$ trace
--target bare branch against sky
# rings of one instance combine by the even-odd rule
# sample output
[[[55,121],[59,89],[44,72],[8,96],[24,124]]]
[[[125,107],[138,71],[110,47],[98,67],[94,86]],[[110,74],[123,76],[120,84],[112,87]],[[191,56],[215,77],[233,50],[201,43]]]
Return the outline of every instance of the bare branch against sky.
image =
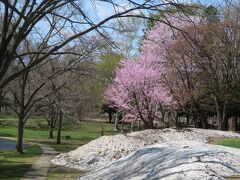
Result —
[[[0,27],[1,36],[0,45],[0,88],[3,87],[22,73],[27,70],[31,69],[38,64],[46,60],[48,57],[64,51],[69,48],[65,47],[80,46],[82,39],[99,34],[103,37],[105,28],[111,20],[124,17],[130,17],[138,14],[138,17],[145,17],[146,13],[157,11],[168,5],[174,6],[178,5],[172,1],[163,1],[149,0],[145,1],[129,0],[120,1],[98,0],[93,0],[89,1],[83,0],[39,0],[41,1],[30,0],[26,1],[22,0],[13,0],[9,1],[5,0],[0,0],[0,22],[1,20]],[[33,43],[28,46],[34,46],[35,51],[29,52],[20,51],[23,44],[31,39]],[[30,54],[33,58],[31,63],[24,65],[17,60],[20,55],[25,61],[29,61],[25,57]],[[109,13],[96,11],[94,13],[94,9],[99,10],[100,5],[102,5],[109,8]],[[13,64],[17,65],[20,67],[18,72],[11,73],[10,68]]]

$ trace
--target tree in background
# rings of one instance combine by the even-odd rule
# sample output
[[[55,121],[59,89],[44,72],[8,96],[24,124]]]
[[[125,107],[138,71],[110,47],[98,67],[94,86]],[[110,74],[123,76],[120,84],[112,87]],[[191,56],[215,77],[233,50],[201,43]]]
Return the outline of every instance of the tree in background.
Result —
[[[109,118],[109,123],[111,123],[113,118],[113,114],[117,112],[118,111],[109,104],[102,104],[101,108],[101,112],[103,113],[107,113]]]
[[[111,107],[111,105],[109,103],[105,102],[104,96],[104,92],[107,87],[108,84],[111,83],[115,76],[115,72],[120,62],[124,57],[123,55],[115,52],[108,52],[106,53],[105,53],[100,56],[100,60],[97,65],[97,68],[99,72],[99,76],[102,81],[102,88],[100,93],[101,93],[99,101],[102,104],[98,105],[101,107],[101,113],[107,113],[108,115],[109,122],[111,123],[113,118],[113,113],[114,115],[117,111],[115,108]]]
[[[70,78],[73,73],[78,66],[80,62],[84,61],[93,53],[97,46],[92,40],[90,45],[86,47],[78,48],[78,51],[81,52],[81,57],[75,55],[71,57],[66,55],[50,56],[46,61],[39,64],[34,69],[30,70],[28,69],[19,75],[16,80],[11,81],[6,87],[8,99],[4,99],[4,104],[12,109],[12,110],[18,117],[18,131],[16,147],[19,154],[23,154],[23,144],[24,126],[30,116],[34,114],[38,111],[45,106],[50,105],[52,109],[53,101],[55,106],[58,105],[57,109],[59,112],[57,117],[62,121],[63,113],[61,109],[62,107],[60,98],[64,97],[64,94],[59,95],[59,91],[62,91],[63,87],[67,88],[66,87],[67,82]],[[29,55],[27,56],[19,57],[18,61],[22,63],[13,65],[10,70],[13,74],[23,67],[21,66],[26,67],[33,62],[34,62],[37,57]],[[29,47],[32,41],[26,41],[24,45],[19,49],[19,53],[27,53],[39,47],[37,45]],[[53,121],[53,116],[49,125],[50,126],[49,130],[49,134],[52,138],[52,129],[55,123]],[[46,99],[51,97],[56,96],[59,98],[51,100],[47,103]],[[50,84],[53,85],[51,91],[45,87]]]
[[[170,95],[171,89],[166,82],[165,75],[169,73],[166,67],[168,49],[175,41],[177,36],[181,34],[181,30],[186,26],[189,26],[195,24],[194,17],[189,17],[179,13],[178,16],[169,17],[168,20],[171,24],[171,27],[163,23],[158,23],[146,33],[146,37],[141,46],[141,54],[134,59],[125,61],[122,62],[120,68],[116,72],[116,76],[113,82],[106,91],[106,99],[114,106],[126,113],[125,119],[135,120],[139,118],[145,123],[145,127],[152,128],[153,126],[153,121],[157,118],[157,114],[160,110],[163,118],[165,115],[164,108],[171,106],[173,110],[178,109],[178,101],[175,102],[175,97]],[[174,119],[178,120],[178,114]],[[175,125],[178,125],[177,121]]]
[[[34,114],[40,107],[41,109],[41,105],[39,102],[45,98],[48,94],[43,93],[45,94],[40,95],[39,92],[43,86],[47,83],[47,79],[42,80],[40,77],[40,73],[37,71],[26,71],[20,75],[16,81],[12,81],[9,85],[8,90],[9,88],[9,91],[7,95],[8,97],[7,101],[5,101],[6,106],[10,107],[13,112],[17,115],[18,119],[18,130],[16,146],[17,150],[17,153],[22,154],[23,152],[23,144],[24,126],[30,116]]]
[[[226,21],[218,21],[215,10],[212,6],[206,9],[207,17],[200,17],[198,14],[194,16],[188,16],[185,14],[176,12],[172,13],[168,20],[172,26],[169,26],[163,23],[157,23],[147,32],[141,47],[141,53],[136,59],[128,62],[129,64],[122,64],[122,67],[117,70],[116,77],[106,93],[106,98],[117,107],[125,111],[130,118],[137,115],[139,119],[144,119],[141,113],[147,112],[143,109],[139,110],[142,104],[149,104],[136,96],[141,94],[141,88],[147,87],[150,91],[150,83],[154,87],[158,84],[171,92],[175,102],[172,106],[173,110],[173,116],[176,125],[179,125],[179,117],[184,115],[188,118],[192,118],[196,126],[206,128],[208,127],[207,119],[210,109],[206,108],[211,102],[211,96],[215,101],[217,118],[219,123],[219,127],[223,129],[227,127],[226,118],[227,114],[226,107],[232,97],[234,86],[236,87],[238,67],[236,64],[238,46],[234,43],[239,34],[236,30],[238,25],[229,19]],[[152,79],[147,76],[149,67],[155,67],[156,73],[152,78],[158,75],[161,79],[157,83],[148,79]],[[130,105],[134,105],[132,98],[134,95],[136,100],[135,102],[138,112],[129,113],[125,108]],[[142,87],[138,76],[142,75],[143,82],[146,82],[145,77],[149,84],[143,83]],[[141,67],[134,66],[134,62],[141,62]],[[159,98],[155,95],[159,102],[164,101],[164,97]],[[130,91],[129,95],[123,94]],[[152,106],[158,107],[156,103]],[[216,100],[221,96],[221,100]],[[147,115],[149,120],[151,115]],[[165,91],[159,87],[159,90]],[[205,99],[211,95],[208,100]],[[219,37],[214,37],[219,34]],[[140,68],[146,68],[145,70]]]
[[[119,64],[120,60],[124,58],[124,55],[116,52],[107,52],[100,55],[100,60],[97,64],[100,75],[104,78],[105,83],[109,82],[113,79],[115,75],[115,71]]]
[[[136,60],[126,60],[122,61],[119,68],[117,69],[115,78],[106,91],[105,96],[109,103],[110,102],[112,106],[117,108],[125,113],[124,120],[127,121],[134,121],[140,118],[144,124],[146,128],[154,128],[153,121],[157,118],[157,110],[160,104],[168,105],[171,103],[172,99],[167,89],[165,89],[161,81],[159,74],[164,70],[160,68],[156,68],[147,63],[150,63],[144,59],[138,59]]]
[[[238,63],[239,47],[238,43],[239,33],[238,9],[232,6],[224,7],[220,19],[215,7],[209,6],[206,10],[204,16],[194,18],[190,16],[186,16],[180,13],[180,19],[178,16],[176,21],[172,22],[173,28],[160,23],[156,23],[147,34],[146,38],[143,44],[141,53],[154,58],[156,62],[162,63],[167,70],[164,76],[165,84],[170,90],[177,103],[176,112],[176,122],[180,116],[184,116],[193,120],[196,127],[208,128],[207,118],[216,115],[219,129],[228,130],[228,119],[238,119],[234,116],[238,116],[231,106],[238,102],[236,90],[239,79],[239,68]],[[177,13],[174,13],[173,18],[176,17]],[[236,122],[231,124],[237,124]]]
[[[109,39],[106,35],[106,29],[112,27],[108,25],[109,21],[119,18],[134,17],[136,15],[132,12],[139,12],[138,18],[145,18],[144,10],[156,10],[165,5],[175,5],[178,3],[170,3],[154,1],[148,1],[140,3],[137,1],[127,0],[129,6],[122,6],[122,3],[110,1],[100,1],[103,3],[112,7],[113,13],[108,16],[103,18],[92,16],[95,13],[88,14],[89,8],[93,9],[98,1],[88,1],[88,6],[84,6],[83,1],[78,1],[66,0],[62,1],[54,0],[39,0],[37,3],[35,0],[21,1],[16,0],[12,1],[1,0],[0,3],[1,22],[0,29],[1,34],[0,43],[0,88],[2,88],[17,77],[26,70],[30,70],[51,56],[59,54],[78,54],[78,52],[73,52],[71,46],[73,42],[83,42],[88,37],[85,35],[95,31],[103,37]],[[10,68],[21,57],[31,55],[35,57],[33,62],[27,66],[19,68],[17,72],[8,73]],[[18,53],[18,50],[27,39],[33,39],[38,46],[40,48],[27,53]],[[66,46],[68,46],[68,50],[66,52]],[[108,43],[112,43],[110,39]]]
[[[237,89],[239,80],[239,64],[238,66],[239,44],[235,42],[239,42],[239,22],[237,13],[229,12],[220,20],[213,18],[207,18],[206,23],[198,26],[194,33],[190,28],[186,30],[189,36],[187,37],[181,37],[182,39],[177,44],[178,49],[181,45],[181,51],[176,51],[179,57],[185,57],[186,63],[193,65],[197,77],[194,84],[199,86],[197,90],[201,89],[201,96],[195,97],[202,100],[197,103],[201,104],[206,110],[207,104],[216,108],[211,110],[216,114],[219,129],[224,130],[228,130],[228,120],[234,113],[230,111],[231,109],[232,100],[237,98],[234,97],[235,91]],[[183,64],[179,64],[179,67]]]

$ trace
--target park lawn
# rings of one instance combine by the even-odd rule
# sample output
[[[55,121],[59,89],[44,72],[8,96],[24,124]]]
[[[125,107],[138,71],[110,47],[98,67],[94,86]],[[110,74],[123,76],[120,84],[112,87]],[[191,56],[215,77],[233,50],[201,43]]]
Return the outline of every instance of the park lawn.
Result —
[[[61,179],[74,180],[78,177],[83,175],[87,172],[85,171],[78,170],[76,169],[66,168],[61,166],[53,165],[52,166],[50,169],[49,168],[47,180]]]
[[[225,146],[229,147],[238,148],[240,149],[240,138],[217,138],[213,140],[213,144]],[[240,178],[240,176],[230,176],[232,177],[228,177],[225,179],[230,180],[239,180]]]
[[[69,119],[65,118],[62,125],[63,129],[78,129],[82,127],[89,129],[97,126],[99,129],[99,127],[102,123],[105,124],[107,123],[102,120],[103,119],[88,120],[82,121],[79,123],[75,123]],[[48,129],[48,125],[46,119],[42,116],[30,116],[25,125],[25,128],[30,129],[42,129],[46,130]],[[16,115],[8,114],[1,114],[0,112],[0,126],[3,125],[8,126],[17,127],[18,123],[18,118]],[[90,126],[88,126],[89,122],[91,123]]]
[[[85,144],[94,139],[100,137],[99,129],[101,125],[104,130],[104,135],[110,135],[114,134],[112,130],[114,125],[106,122],[96,121],[83,121],[78,125],[78,129],[74,128],[72,129],[66,129],[62,130],[62,144],[58,145],[56,143],[56,139],[50,140],[48,138],[48,130],[45,128],[25,128],[24,133],[24,139],[25,143],[32,142],[37,142],[50,145],[58,152],[65,152],[76,149],[80,146]],[[18,157],[15,153],[15,151],[1,151],[0,156],[3,160],[3,153],[4,155],[4,160],[0,161],[0,170],[3,162],[4,164],[3,168],[7,169],[8,162],[12,162],[8,166],[14,167],[8,171],[0,176],[0,179],[19,179],[26,171],[36,160],[36,153],[33,151],[28,151],[27,147],[24,151],[29,153]],[[59,179],[56,177],[60,177],[63,179],[67,179],[74,178],[83,173],[75,169],[70,171],[69,169],[53,166],[49,171],[49,179]],[[0,136],[16,138],[17,136],[17,127],[2,123],[0,126]],[[70,136],[71,138],[69,141],[65,140],[64,136]],[[13,173],[12,169],[18,169],[18,171]],[[56,137],[56,131],[53,136]]]
[[[219,145],[230,147],[236,148],[240,148],[240,138],[216,138],[213,142],[214,144]]]
[[[69,151],[75,149],[80,146],[87,143],[92,140],[97,138],[100,137],[99,129],[101,125],[102,126],[104,130],[104,135],[112,135],[115,133],[111,130],[113,129],[113,124],[106,122],[98,121],[94,121],[88,120],[90,121],[83,121],[78,124],[74,127],[70,128],[63,128],[62,133],[62,144],[58,145],[55,143],[56,141],[55,139],[53,140],[48,139],[48,132],[47,128],[35,128],[37,127],[32,128],[26,127],[24,130],[24,138],[25,142],[36,142],[48,144],[52,146],[56,151],[63,152]],[[9,125],[8,123],[2,122],[0,125],[0,136],[5,137],[9,137],[16,138],[17,136],[17,125]],[[41,118],[35,118],[35,121],[39,121],[39,123],[42,121]],[[70,136],[70,140],[65,140],[65,136]],[[56,135],[57,131],[54,132],[54,137],[56,137]],[[0,121],[1,123],[1,118]]]
[[[35,162],[40,156],[42,152],[42,150],[39,146],[35,145],[25,147],[24,154],[18,155],[15,150],[0,151],[0,179],[16,180],[23,176],[27,171]]]
[[[50,145],[53,148],[60,153],[63,152],[67,152],[75,149],[82,145],[87,143],[92,140],[100,137],[100,133],[99,130],[101,126],[104,130],[104,135],[112,135],[116,133],[112,131],[114,124],[108,123],[101,120],[90,120],[82,121],[77,124],[69,123],[67,119],[64,119],[63,123],[62,138],[62,142],[60,145],[56,144],[56,135],[57,131],[55,129],[54,136],[55,138],[52,140],[48,139],[48,132],[47,123],[45,119],[37,116],[32,116],[27,122],[26,127],[24,130],[24,139],[25,143],[32,142],[36,142]],[[5,137],[17,138],[17,117],[13,115],[0,115],[0,136]],[[63,168],[58,166],[53,165],[50,169],[48,175],[48,179],[74,179],[80,175],[84,173],[78,170],[72,169]],[[13,161],[19,164],[20,167],[21,163],[27,169],[32,165],[24,162],[27,160],[30,161],[30,159],[23,159],[22,158],[23,162],[21,162],[17,159],[16,158],[16,162],[13,157],[12,161]],[[7,161],[12,158],[12,154],[5,151],[1,152],[5,154],[5,160]],[[14,177],[21,177],[24,173],[17,173]],[[124,125],[126,132],[128,131],[129,125]],[[65,140],[65,136],[71,136],[70,140]],[[36,160],[34,154],[33,155],[32,163]],[[4,176],[10,178],[12,175],[7,174]],[[14,151],[11,153],[15,153],[15,149]]]
[[[18,117],[16,115],[12,114],[7,114],[1,113],[0,115],[0,119],[3,120],[8,120],[15,119]]]
[[[41,128],[39,129],[43,128],[47,128],[48,127],[47,122],[43,117],[39,116],[31,116],[28,120],[25,125],[26,128],[31,128],[36,129]],[[0,125],[10,126],[15,127],[17,127],[18,123],[18,119],[16,115],[6,114],[0,114]]]

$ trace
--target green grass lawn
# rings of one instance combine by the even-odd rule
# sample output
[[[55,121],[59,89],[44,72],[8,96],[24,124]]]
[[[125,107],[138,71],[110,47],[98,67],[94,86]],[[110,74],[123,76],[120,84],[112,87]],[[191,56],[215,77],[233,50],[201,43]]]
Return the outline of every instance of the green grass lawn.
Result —
[[[240,148],[240,138],[218,138],[220,139],[215,139],[217,140],[213,143],[215,144],[225,146],[236,148]]]
[[[111,135],[116,134],[112,131],[114,125],[107,122],[92,120],[82,121],[79,123],[75,124],[71,122],[67,119],[64,119],[63,125],[62,136],[62,144],[58,145],[56,143],[56,130],[54,133],[54,139],[48,139],[48,129],[46,120],[42,117],[34,116],[30,117],[26,124],[24,132],[24,139],[25,143],[32,142],[37,142],[50,145],[58,152],[66,152],[77,148],[80,146],[85,144],[94,139],[100,137],[99,128],[103,127],[104,131],[104,135]],[[37,146],[32,146],[24,149],[24,152],[27,154],[19,155],[15,154],[15,150],[11,151],[0,151],[0,179],[19,179],[27,170],[37,159],[41,153],[41,149]],[[13,115],[4,114],[0,114],[0,136],[16,138],[17,136],[17,117]],[[74,179],[78,176],[83,174],[84,172],[78,170],[70,169],[65,168],[53,165],[50,169],[48,175],[48,179]],[[223,138],[219,139],[214,139],[213,144],[217,144],[231,147],[240,148],[240,139],[232,138]],[[65,140],[64,136],[71,136],[70,140]],[[124,125],[126,132],[128,131],[129,125]]]
[[[39,146],[33,145],[34,146],[29,146],[25,148],[25,153],[21,155],[16,154],[16,151],[14,150],[0,151],[0,179],[4,179],[12,180],[19,179],[24,175],[34,162],[38,159],[42,152],[41,148]]]
[[[101,125],[104,129],[104,134],[107,135],[111,135],[115,133],[111,130],[113,129],[113,124],[112,124],[105,122],[87,121],[89,122],[82,122],[78,125],[78,129],[72,129],[74,130],[67,129],[63,130],[62,133],[62,143],[64,144],[59,145],[55,144],[56,139],[50,140],[48,138],[48,130],[43,128],[42,129],[30,128],[25,128],[24,133],[24,139],[27,143],[29,141],[34,142],[38,142],[45,143],[49,144],[54,147],[57,151],[64,152],[68,150],[71,150],[90,141],[99,137],[100,137],[99,128]],[[7,125],[0,124],[0,136],[5,137],[9,137],[16,138],[17,136],[17,129],[15,126]],[[67,141],[63,138],[66,136],[70,136],[72,138],[68,141]],[[56,137],[56,130],[54,133],[54,137]],[[68,147],[67,149],[67,145],[68,143]]]
[[[75,169],[67,168],[59,166],[52,165],[52,166],[48,172],[48,175],[47,180],[59,179],[74,180],[78,177],[86,173],[87,172]]]
[[[43,117],[37,116],[31,116],[28,120],[25,125],[26,128],[47,128],[47,122]],[[17,117],[16,115],[8,114],[0,114],[0,124],[5,125],[16,127],[17,125]]]
[[[82,145],[87,143],[92,140],[100,137],[99,128],[103,127],[104,131],[104,135],[112,135],[116,133],[112,131],[114,124],[106,122],[93,120],[82,121],[79,123],[74,123],[67,119],[64,119],[63,123],[62,138],[62,144],[58,145],[55,143],[56,139],[52,140],[48,139],[48,132],[47,121],[43,117],[33,116],[28,119],[24,132],[24,138],[25,142],[34,142],[45,143],[50,145],[56,150],[60,152],[65,152],[76,148]],[[4,137],[8,137],[17,138],[17,117],[13,115],[5,114],[0,114],[0,136]],[[69,141],[64,140],[66,135],[71,137]],[[126,132],[128,131],[129,125],[124,125]],[[56,138],[57,131],[54,131],[54,137]]]
[[[104,135],[114,135],[113,128],[114,124],[111,124],[107,122],[99,121],[94,121],[90,120],[86,121],[82,121],[79,123],[75,124],[71,122],[67,119],[64,119],[63,125],[62,136],[62,144],[58,145],[56,143],[56,130],[54,133],[54,139],[48,139],[48,129],[46,120],[42,117],[34,116],[30,117],[26,124],[24,131],[24,139],[25,143],[32,142],[36,142],[50,145],[52,147],[59,152],[66,152],[77,148],[82,145],[83,145],[96,138],[100,137],[99,128],[103,127],[104,131]],[[2,151],[0,155],[0,169],[4,168],[1,174],[0,179],[15,179],[19,179],[24,173],[31,165],[36,159],[39,155],[35,146],[35,150],[30,148],[25,148],[23,151],[27,153],[23,155],[16,155],[15,150],[11,151]],[[5,114],[0,114],[0,136],[5,137],[17,138],[17,117],[13,115]],[[64,168],[53,166],[49,171],[48,179],[58,179],[58,177],[65,179],[76,178],[78,175],[84,173],[77,170],[71,170]],[[70,140],[65,140],[64,136],[71,136]],[[13,169],[17,169],[17,171],[13,173]],[[5,170],[9,167],[9,171]],[[125,127],[128,128],[127,124]],[[4,166],[1,164],[4,163]]]
[[[240,148],[240,138],[214,138],[213,140],[212,138],[212,143],[217,145],[228,146],[226,147]],[[227,180],[239,180],[240,178],[240,176],[233,176],[229,177],[226,177]]]

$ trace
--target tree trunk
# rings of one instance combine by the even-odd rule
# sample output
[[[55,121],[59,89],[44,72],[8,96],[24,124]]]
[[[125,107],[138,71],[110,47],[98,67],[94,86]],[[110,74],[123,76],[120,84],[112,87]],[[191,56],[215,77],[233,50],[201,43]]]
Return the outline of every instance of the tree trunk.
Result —
[[[148,124],[147,122],[148,126],[148,129],[154,129],[154,125],[153,120],[149,119]]]
[[[215,105],[217,116],[216,117],[218,125],[218,129],[220,129],[221,131],[222,125],[222,118],[220,106],[217,98],[215,98]]]
[[[223,110],[222,113],[222,121],[221,126],[222,124],[221,130],[225,130],[224,131],[228,130],[228,122],[227,111],[226,113],[227,109],[227,99],[224,104]]]
[[[22,117],[19,117],[18,126],[18,135],[16,145],[16,149],[18,154],[23,154],[23,142],[24,126],[24,121]]]
[[[226,112],[227,111],[227,107],[228,99],[225,100],[224,105],[222,108],[219,102],[217,97],[216,99],[215,97],[215,103],[217,115],[217,119],[218,125],[219,123],[218,129],[223,130],[228,130],[228,120]]]
[[[171,113],[171,118],[170,118],[173,124],[176,128],[181,129],[181,126],[179,120],[179,114],[177,110],[173,110]]]
[[[108,113],[109,117],[109,123],[113,122],[112,121],[112,112],[110,112]]]
[[[197,120],[197,115],[195,114],[192,115],[192,120],[195,128],[198,128],[199,124]]]
[[[49,139],[53,139],[54,137],[53,136],[54,128],[53,127],[49,127]]]
[[[113,131],[116,132],[119,130],[118,125],[118,113],[115,119],[115,122]]]
[[[122,118],[121,132],[122,134],[123,132],[124,122]]]
[[[54,106],[50,107],[50,109],[48,113],[48,117],[47,115],[46,119],[48,123],[49,133],[49,139],[53,139],[53,137],[54,139],[53,134],[55,127],[58,117],[57,115],[57,111],[55,111],[53,107]]]
[[[207,118],[205,114],[205,112],[201,111],[200,110],[199,116],[199,120],[200,118],[201,125],[203,129],[208,129],[208,125]]]
[[[131,122],[130,132],[133,132],[134,125],[134,121]]]
[[[54,119],[58,117],[55,117],[53,114],[50,120],[49,127],[49,139],[53,139],[54,138],[53,134],[55,126],[55,123],[57,119]]]
[[[230,131],[235,131],[236,129],[236,122],[234,121],[236,121],[235,117],[230,117],[228,121],[228,126]]]
[[[205,118],[203,119],[201,119],[202,128],[204,129],[208,129],[207,119]]]
[[[236,115],[234,118],[235,126],[235,131],[239,131],[240,129],[239,128],[239,124],[238,126],[239,122],[238,124],[239,119]]]
[[[186,125],[189,126],[189,122],[190,118],[188,114],[186,116]]]
[[[140,129],[140,119],[138,119],[138,132]]]
[[[3,94],[2,96],[3,92],[2,94],[2,89],[0,89],[0,113],[2,111],[3,99]]]
[[[58,126],[57,139],[57,144],[61,144],[61,134],[62,126],[63,114],[61,110],[60,109],[59,116],[59,122]]]

